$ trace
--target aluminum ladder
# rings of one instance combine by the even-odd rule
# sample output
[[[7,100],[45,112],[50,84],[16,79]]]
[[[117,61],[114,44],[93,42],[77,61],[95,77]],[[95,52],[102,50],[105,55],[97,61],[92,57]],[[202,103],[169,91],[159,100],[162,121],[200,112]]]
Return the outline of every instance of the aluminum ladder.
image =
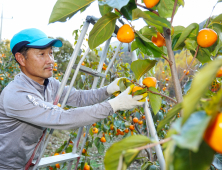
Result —
[[[78,64],[74,64],[78,55],[79,51],[84,39],[86,33],[90,24],[95,24],[98,19],[92,16],[87,16],[80,35],[78,40],[74,51],[72,55],[69,63],[60,86],[53,103],[55,105],[57,105],[65,86],[66,85],[72,69],[75,69],[75,72],[72,78],[69,88],[61,106],[63,109],[67,100],[72,87],[79,71],[85,72],[94,76],[94,80],[93,82],[92,89],[96,88],[100,77],[102,78],[101,82],[100,87],[103,87],[106,75],[107,75],[108,71],[111,67],[123,43],[120,43],[113,57],[109,63],[107,69],[103,75],[101,72],[104,61],[105,61],[111,39],[112,37],[106,41],[98,67],[96,71],[90,68],[81,65],[81,64],[91,49],[88,48]],[[57,164],[58,163],[63,163],[68,162],[67,170],[71,170],[73,161],[77,158],[77,162],[75,166],[75,170],[77,169],[83,148],[86,142],[87,137],[91,125],[86,125],[86,134],[83,140],[81,148],[78,153],[77,150],[83,130],[83,127],[80,127],[78,131],[77,137],[75,138],[72,153],[68,153],[60,155],[42,158],[43,155],[50,138],[54,130],[52,129],[48,129],[49,133],[44,133],[45,143],[43,148],[37,160],[33,169],[34,170]],[[152,138],[158,140],[158,138],[153,121],[151,113],[148,107],[148,103],[144,104],[144,109],[146,116],[147,121],[151,134]],[[165,163],[162,151],[160,145],[158,145],[155,147],[158,159],[160,164],[161,170],[165,170]],[[135,53],[136,52],[132,52],[132,61],[137,60],[137,57]],[[113,36],[115,37],[119,27],[116,26]],[[47,138],[45,136],[48,134]]]

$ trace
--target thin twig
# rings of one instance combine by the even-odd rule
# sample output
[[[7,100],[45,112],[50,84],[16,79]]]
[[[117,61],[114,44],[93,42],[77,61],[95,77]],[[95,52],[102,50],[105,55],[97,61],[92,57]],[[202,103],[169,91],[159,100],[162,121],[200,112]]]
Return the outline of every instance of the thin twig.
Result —
[[[212,15],[214,9],[218,2],[214,5],[214,6],[211,12],[210,17],[209,17],[207,22],[206,27],[207,28]]]
[[[172,63],[173,62],[169,61],[169,59],[162,55],[161,55],[169,64],[171,67]]]
[[[122,14],[124,13],[122,13],[117,9],[115,7],[115,10],[121,14],[127,21],[130,25],[132,27],[131,21],[130,23],[129,20]]]
[[[152,12],[157,15],[159,16],[159,13],[156,11],[150,8],[146,8],[148,7],[142,5],[138,3],[137,4],[137,0],[135,0],[135,4],[138,6],[148,10],[151,12]]]
[[[154,143],[144,146],[136,148],[134,149],[141,150],[153,147],[157,145],[165,143],[173,139],[171,138],[173,137],[168,137],[170,138],[167,138],[158,142]]]
[[[179,81],[181,82],[185,76],[187,72],[187,70],[188,72],[190,68],[194,61],[197,56],[198,51],[199,49],[199,45],[198,45],[194,56],[186,71],[180,79]]]
[[[168,99],[172,101],[176,104],[177,104],[177,101],[170,97],[166,95],[159,93],[154,92],[148,89],[148,91],[154,94],[160,95],[167,98]]]
[[[117,112],[115,113],[118,115],[120,119],[126,122],[128,122],[124,119],[123,119],[121,115]]]
[[[178,0],[175,0],[174,6],[171,18],[171,26],[172,24],[175,13]]]

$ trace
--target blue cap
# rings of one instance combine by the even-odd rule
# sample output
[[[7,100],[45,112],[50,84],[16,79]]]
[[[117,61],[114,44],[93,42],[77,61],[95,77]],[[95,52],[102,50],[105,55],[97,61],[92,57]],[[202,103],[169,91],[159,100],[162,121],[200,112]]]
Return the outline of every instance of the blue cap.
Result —
[[[45,33],[38,29],[34,28],[28,28],[30,29],[25,29],[15,34],[11,40],[10,44],[10,48],[12,52],[14,55],[23,47],[37,48],[40,49],[45,48],[49,46],[61,47],[62,45],[62,41],[58,39],[56,39],[48,38],[48,37]]]

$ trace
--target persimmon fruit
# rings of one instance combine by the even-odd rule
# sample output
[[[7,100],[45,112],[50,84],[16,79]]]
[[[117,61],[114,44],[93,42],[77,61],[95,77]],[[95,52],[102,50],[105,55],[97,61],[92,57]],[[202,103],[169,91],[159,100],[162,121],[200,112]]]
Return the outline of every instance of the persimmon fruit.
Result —
[[[202,29],[201,29],[198,34],[197,37],[197,42],[199,46],[200,44],[200,46],[205,48],[208,47],[212,46],[217,40],[218,37],[216,32],[212,29],[206,28]]]
[[[133,120],[134,123],[138,123],[138,121],[139,121],[137,117],[134,117]]]
[[[222,67],[220,67],[220,68],[216,74],[216,76],[217,78],[222,77]]]
[[[158,4],[159,0],[143,0],[144,3],[147,8],[152,8]]]
[[[96,134],[98,133],[98,129],[97,128],[93,128],[92,131],[95,135]]]
[[[214,119],[209,125],[205,131],[204,135],[204,139],[209,146],[217,152],[221,154],[222,154],[222,134],[221,136],[222,132],[222,113],[219,113]]]
[[[167,45],[165,43],[165,39],[158,31],[157,33],[157,37],[153,36],[152,37],[151,41],[158,47],[161,47]]]
[[[117,33],[117,39],[121,42],[125,43],[129,43],[133,41],[135,39],[135,35],[133,29],[127,24],[125,24],[121,27],[120,27]]]
[[[144,78],[142,83],[144,84],[142,85],[146,85],[148,87],[156,87],[156,85],[157,81],[155,77],[147,77],[145,78]]]
[[[101,137],[100,141],[104,143],[105,141],[106,143],[106,138],[105,137]]]

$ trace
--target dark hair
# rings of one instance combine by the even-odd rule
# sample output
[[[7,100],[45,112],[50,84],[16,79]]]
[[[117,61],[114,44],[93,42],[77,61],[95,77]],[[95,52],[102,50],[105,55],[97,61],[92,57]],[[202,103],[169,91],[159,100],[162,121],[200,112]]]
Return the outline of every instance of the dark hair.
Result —
[[[17,51],[22,54],[25,58],[26,60],[27,58],[27,53],[29,49],[29,47],[23,47],[19,50]],[[19,63],[16,59],[15,57],[16,62],[19,64]]]

